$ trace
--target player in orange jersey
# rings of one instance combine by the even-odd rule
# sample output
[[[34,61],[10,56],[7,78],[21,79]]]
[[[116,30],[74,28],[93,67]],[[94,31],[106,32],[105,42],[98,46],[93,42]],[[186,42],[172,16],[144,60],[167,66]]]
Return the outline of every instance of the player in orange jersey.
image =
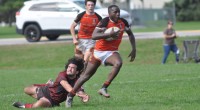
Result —
[[[95,45],[94,52],[89,60],[87,67],[85,71],[82,75],[77,81],[71,92],[69,93],[67,97],[66,104],[67,108],[72,106],[73,98],[74,97],[76,92],[81,86],[82,85],[93,76],[96,71],[101,64],[112,66],[112,69],[108,76],[107,80],[104,83],[102,87],[98,92],[107,98],[111,97],[110,96],[107,92],[108,87],[119,72],[122,65],[122,60],[118,50],[119,45],[121,42],[124,30],[127,34],[128,34],[132,49],[130,55],[129,53],[129,57],[131,57],[130,61],[133,62],[136,56],[136,51],[135,38],[130,28],[128,23],[125,19],[121,18],[120,17],[120,11],[119,7],[115,5],[112,5],[108,7],[108,9],[109,17],[107,17],[101,20],[96,27],[93,33],[93,40],[97,40]],[[117,32],[111,31],[111,33],[104,33],[105,29],[106,29],[115,26],[121,29]],[[106,41],[105,39],[109,37],[118,37],[117,39],[110,41]]]

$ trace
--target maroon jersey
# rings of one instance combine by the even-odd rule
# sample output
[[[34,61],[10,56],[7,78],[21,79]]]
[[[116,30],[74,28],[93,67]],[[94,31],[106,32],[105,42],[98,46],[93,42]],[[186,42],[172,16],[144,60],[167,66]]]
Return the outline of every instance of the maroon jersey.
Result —
[[[51,98],[53,101],[53,102],[58,104],[66,100],[67,95],[68,93],[63,87],[60,83],[63,79],[64,80],[66,81],[73,87],[75,83],[78,78],[70,79],[69,78],[67,74],[66,75],[66,71],[62,71],[64,72],[60,72],[57,77],[53,85],[51,86],[49,86],[49,90]]]

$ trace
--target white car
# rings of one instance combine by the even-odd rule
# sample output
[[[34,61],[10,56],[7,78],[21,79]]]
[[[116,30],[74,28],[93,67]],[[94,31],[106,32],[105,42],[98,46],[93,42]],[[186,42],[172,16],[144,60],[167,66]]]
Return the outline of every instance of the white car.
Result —
[[[85,10],[85,1],[83,0],[31,0],[33,1],[28,1],[24,2],[24,6],[17,12],[16,13],[16,27],[17,33],[25,35],[25,38],[30,42],[36,42],[40,40],[41,36],[45,36],[50,40],[56,40],[60,35],[65,34],[69,34],[70,32],[70,27],[71,25],[78,13],[80,13]],[[107,8],[102,8],[98,6],[96,6],[95,11],[96,12],[103,18],[109,15],[108,14]],[[120,10],[121,17],[125,18],[129,23],[131,25],[132,21],[130,17],[129,13],[123,10]]]

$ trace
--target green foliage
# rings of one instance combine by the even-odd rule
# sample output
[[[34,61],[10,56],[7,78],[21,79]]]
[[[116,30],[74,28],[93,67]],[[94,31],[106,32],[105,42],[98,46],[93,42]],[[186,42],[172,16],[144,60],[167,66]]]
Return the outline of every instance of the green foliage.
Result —
[[[15,12],[16,12],[20,9],[23,4],[24,0],[13,0],[15,1],[7,0],[3,0],[1,4],[0,5],[0,12],[2,15],[0,17],[0,21],[4,21],[11,24],[11,22],[15,21]]]
[[[121,42],[120,51],[123,61],[123,66],[115,80],[112,83],[108,90],[112,98],[108,99],[98,95],[97,91],[105,80],[112,67],[107,67],[101,66],[93,77],[87,82],[84,85],[86,92],[90,95],[91,99],[88,103],[83,103],[76,97],[75,97],[72,110],[198,110],[200,107],[199,103],[200,91],[199,81],[200,79],[200,70],[199,65],[192,62],[185,64],[175,64],[175,60],[173,54],[170,54],[166,65],[161,65],[162,51],[162,39],[148,39],[144,40],[136,40],[137,44],[137,55],[134,62],[129,62],[128,55],[130,51],[130,46],[129,41],[125,40]],[[12,110],[16,109],[11,105],[15,101],[21,101],[27,103],[31,103],[37,101],[29,96],[23,93],[23,88],[31,84],[40,83],[45,83],[50,78],[54,79],[60,71],[64,69],[64,62],[73,55],[73,50],[74,48],[72,43],[59,43],[57,44],[38,44],[7,46],[0,46],[1,53],[0,56],[0,72],[1,76],[0,91],[0,96],[1,110]],[[60,107],[48,108],[46,109],[55,110],[62,110],[66,109],[63,102]],[[189,38],[179,38],[177,41],[178,46],[182,47],[182,41]],[[195,37],[191,39],[196,39]]]
[[[165,4],[165,7],[175,4],[176,12],[177,20],[180,21],[200,21],[200,1],[198,0],[174,0],[170,2]]]

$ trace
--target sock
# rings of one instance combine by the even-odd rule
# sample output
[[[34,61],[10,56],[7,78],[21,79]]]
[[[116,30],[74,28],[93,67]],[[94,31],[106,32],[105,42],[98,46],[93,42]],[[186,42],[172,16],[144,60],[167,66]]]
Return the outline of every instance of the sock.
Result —
[[[76,94],[76,93],[73,89],[69,92],[68,96],[70,96],[74,97]]]
[[[29,103],[25,104],[25,108],[32,108],[33,104],[27,104]]]
[[[111,83],[107,81],[105,82],[104,83],[102,87],[103,88],[107,88],[110,84]]]

